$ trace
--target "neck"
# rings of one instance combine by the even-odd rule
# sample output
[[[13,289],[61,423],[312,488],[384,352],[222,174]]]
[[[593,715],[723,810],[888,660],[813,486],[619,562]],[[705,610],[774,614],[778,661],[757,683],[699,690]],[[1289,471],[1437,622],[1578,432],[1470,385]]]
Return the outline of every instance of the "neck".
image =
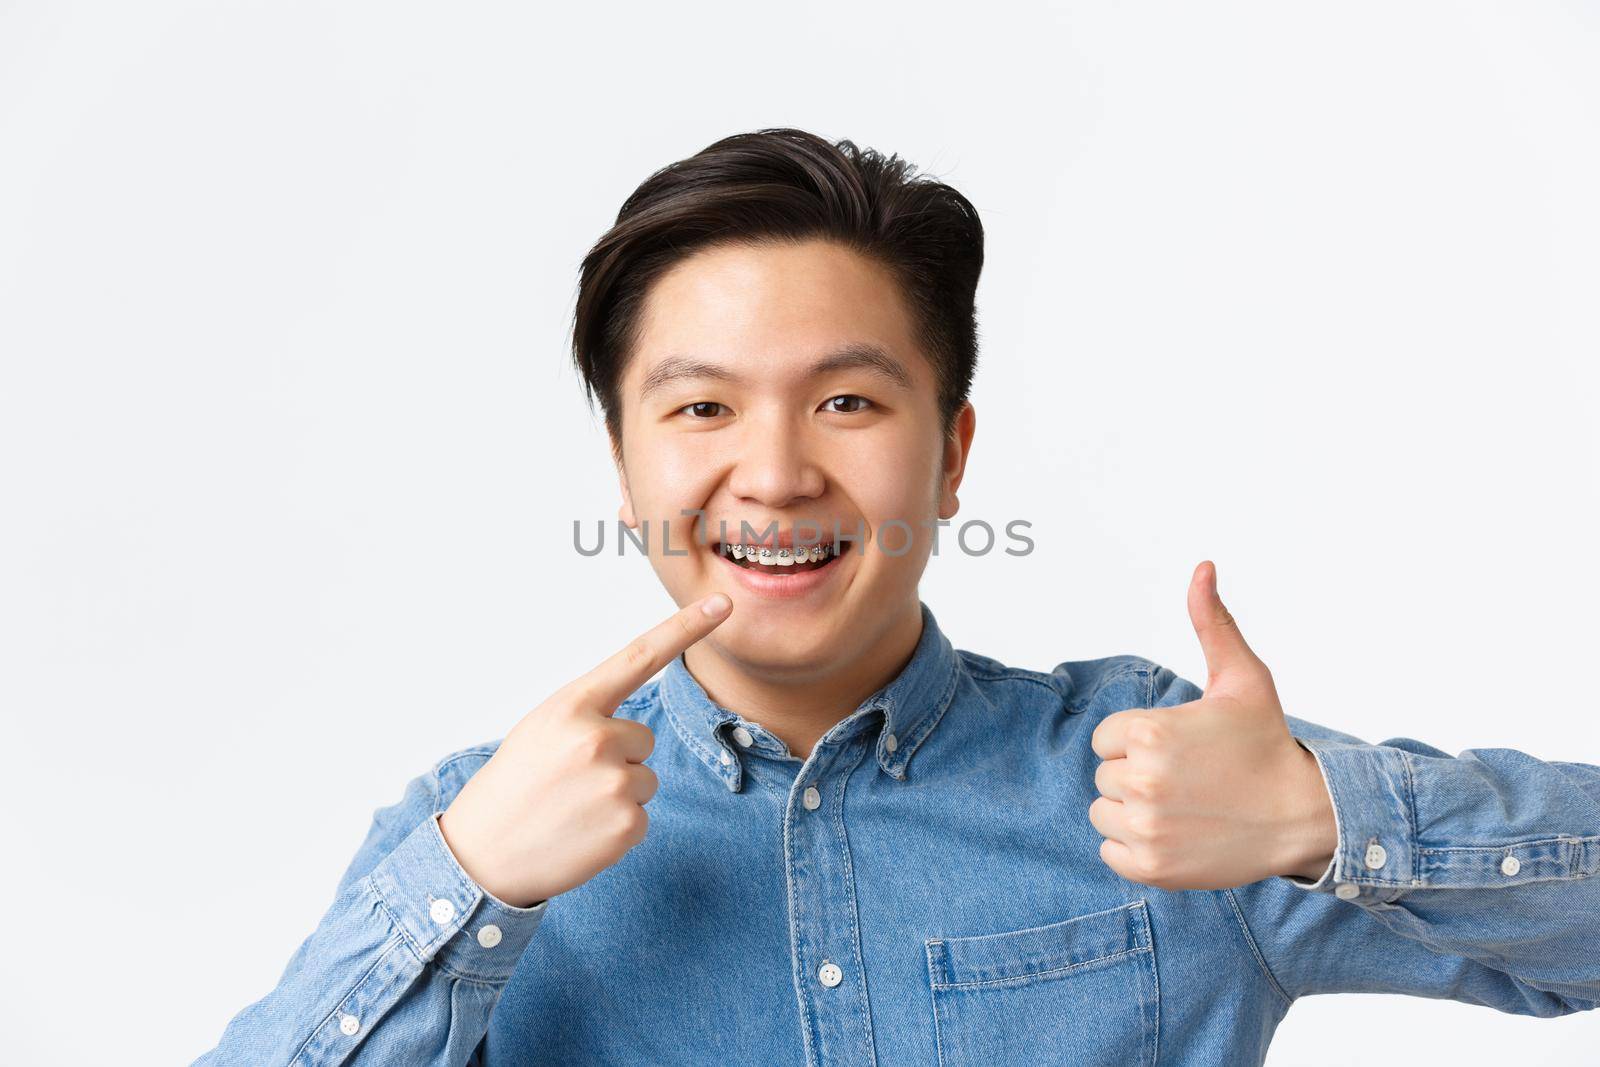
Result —
[[[817,741],[832,727],[858,709],[862,702],[897,677],[913,656],[923,629],[919,602],[913,599],[908,611],[902,611],[871,640],[858,646],[860,650],[851,660],[833,660],[814,670],[778,675],[729,660],[707,642],[699,642],[684,652],[684,664],[712,701],[769,730],[787,745],[791,753],[804,760]]]

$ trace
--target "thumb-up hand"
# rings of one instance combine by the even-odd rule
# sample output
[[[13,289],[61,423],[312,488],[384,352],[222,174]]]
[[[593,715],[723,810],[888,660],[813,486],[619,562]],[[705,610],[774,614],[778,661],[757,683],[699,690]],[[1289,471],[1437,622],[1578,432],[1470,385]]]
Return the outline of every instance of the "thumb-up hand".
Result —
[[[1215,565],[1205,560],[1196,567],[1188,592],[1188,610],[1206,661],[1208,679],[1201,699],[1172,707],[1118,711],[1103,718],[1091,736],[1091,746],[1102,761],[1094,774],[1098,796],[1089,807],[1089,820],[1103,837],[1100,856],[1116,873],[1132,881],[1165,889],[1214,889],[1240,886],[1269,876],[1295,874],[1314,880],[1325,868],[1338,842],[1332,806],[1314,756],[1292,738],[1268,667],[1253,653],[1216,591]]]

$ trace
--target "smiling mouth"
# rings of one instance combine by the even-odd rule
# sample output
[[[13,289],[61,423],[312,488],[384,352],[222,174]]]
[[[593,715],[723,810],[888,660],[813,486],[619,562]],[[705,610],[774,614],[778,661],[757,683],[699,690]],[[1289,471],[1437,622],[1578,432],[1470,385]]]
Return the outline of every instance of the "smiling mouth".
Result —
[[[841,540],[837,545],[838,553],[832,542],[811,546],[783,547],[717,543],[712,545],[713,550],[737,566],[777,577],[788,576],[822,569],[833,563],[837,556],[848,549],[850,542]]]

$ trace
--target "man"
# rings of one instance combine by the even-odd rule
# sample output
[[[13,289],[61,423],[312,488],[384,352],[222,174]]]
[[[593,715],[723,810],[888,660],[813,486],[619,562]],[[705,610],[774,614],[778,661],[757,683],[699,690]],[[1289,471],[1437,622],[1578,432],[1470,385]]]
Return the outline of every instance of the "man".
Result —
[[[238,1013],[202,1064],[451,1064],[1249,1064],[1262,1062],[1274,1028],[1299,996],[1338,991],[1399,992],[1551,1017],[1600,1003],[1600,769],[1496,748],[1449,754],[1403,737],[1377,745],[1284,714],[1271,679],[1218,597],[1211,562],[1196,567],[1187,605],[1209,668],[1206,689],[1130,654],[1029,671],[950,646],[917,589],[942,521],[952,518],[976,423],[969,401],[983,230],[969,201],[898,160],[787,128],[729,137],[647,179],[585,260],[573,340],[578,367],[605,411],[627,524],[680,610],[550,697],[499,740],[448,754],[377,814],[327,913],[267,996]]]

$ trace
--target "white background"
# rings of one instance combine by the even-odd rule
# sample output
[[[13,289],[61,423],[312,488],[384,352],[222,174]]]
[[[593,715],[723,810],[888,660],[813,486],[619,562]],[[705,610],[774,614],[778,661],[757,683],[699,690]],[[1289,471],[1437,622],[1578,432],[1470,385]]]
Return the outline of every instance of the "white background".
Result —
[[[1375,740],[1408,735],[1448,749],[1512,746],[1545,758],[1600,763],[1595,647],[1600,150],[1600,6],[1571,4],[699,5],[598,6],[0,3],[0,579],[0,693],[9,802],[5,830],[7,1058],[26,1063],[186,1063],[216,1041],[232,1014],[267,991],[320,915],[375,810],[444,753],[499,736],[553,689],[672,607],[643,559],[575,555],[570,520],[614,517],[617,498],[599,419],[587,410],[566,348],[579,259],[649,172],[732,132],[786,124],[900,153],[968,194],[988,228],[975,440],[962,517],[1034,522],[1034,557],[940,555],[922,591],[956,644],[1026,667],[1133,651],[1205,682],[1184,596],[1195,563],[1215,559],[1222,591],[1294,714]],[[1354,1051],[1394,1062],[1574,1063],[1594,1054],[1600,1016],[1533,1019],[1418,997],[1348,996],[1301,1000],[1277,1034],[1271,1065],[1343,1065]]]

